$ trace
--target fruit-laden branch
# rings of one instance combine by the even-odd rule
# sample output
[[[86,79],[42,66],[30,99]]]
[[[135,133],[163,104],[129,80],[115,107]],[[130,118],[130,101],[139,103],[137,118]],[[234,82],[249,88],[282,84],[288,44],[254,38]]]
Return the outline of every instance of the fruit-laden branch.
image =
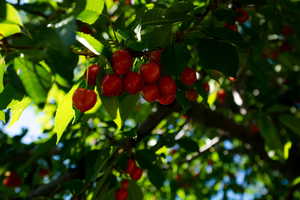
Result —
[[[159,105],[156,112],[154,112],[148,116],[148,118],[142,123],[138,129],[137,133],[138,135],[136,139],[133,139],[124,143],[121,148],[125,149],[127,148],[131,148],[137,144],[147,136],[151,134],[152,130],[166,117],[171,114],[174,110],[178,110],[173,106],[167,106],[169,107]],[[30,199],[34,197],[43,196],[47,196],[58,190],[61,184],[72,179],[77,178],[80,174],[80,169],[75,169],[75,170],[68,172],[63,175],[62,175],[48,184],[46,184],[42,185],[30,193],[29,197]],[[111,156],[111,160],[112,160],[119,154],[114,154]]]
[[[277,162],[270,160],[270,159],[264,149],[264,143],[262,138],[258,135],[253,135],[246,127],[236,124],[233,120],[229,119],[222,114],[211,110],[203,105],[194,103],[189,111],[188,109],[187,115],[194,121],[204,124],[209,127],[223,130],[223,132],[220,131],[220,137],[236,138],[240,140],[246,144],[245,147],[250,149],[254,152],[259,154],[262,158],[272,163],[279,164]],[[147,119],[140,125],[137,131],[137,137],[126,142],[124,142],[120,149],[128,149],[134,147],[146,137],[151,135],[151,133],[155,128],[162,120],[170,115],[174,112],[181,112],[181,107],[177,104],[173,104],[169,106],[164,106],[158,105],[156,111],[149,115]],[[64,182],[74,178],[78,176],[79,170],[74,172],[65,174],[48,184],[43,185],[38,188],[31,193],[30,197],[46,196],[58,189],[59,185]],[[112,155],[111,159],[113,159],[119,154],[117,153]],[[214,142],[218,143],[217,140]]]

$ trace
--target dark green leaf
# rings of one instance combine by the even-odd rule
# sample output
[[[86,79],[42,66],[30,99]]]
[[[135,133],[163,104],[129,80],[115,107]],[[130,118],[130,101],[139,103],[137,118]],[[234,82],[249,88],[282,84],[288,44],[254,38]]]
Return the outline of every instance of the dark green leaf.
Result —
[[[214,69],[219,71],[228,76],[235,76],[237,72],[239,65],[239,60],[238,53],[236,47],[228,43],[223,42],[211,39],[201,39],[198,43],[198,47],[199,59],[200,65],[207,69]]]
[[[291,115],[282,115],[278,117],[280,118],[279,119],[282,124],[283,124],[295,133],[299,135],[300,137],[300,119],[295,117]]]
[[[135,183],[137,182],[131,181],[129,182],[128,193],[128,200],[143,200],[144,196],[143,198],[143,193],[139,185],[137,184]]]
[[[155,187],[159,189],[160,188],[162,187],[166,177],[165,178],[165,174],[163,170],[158,167],[154,166],[154,167],[148,170],[148,176],[150,181]]]
[[[178,144],[187,151],[190,152],[197,152],[199,149],[198,143],[187,137],[183,137],[185,138],[182,138],[178,140]]]

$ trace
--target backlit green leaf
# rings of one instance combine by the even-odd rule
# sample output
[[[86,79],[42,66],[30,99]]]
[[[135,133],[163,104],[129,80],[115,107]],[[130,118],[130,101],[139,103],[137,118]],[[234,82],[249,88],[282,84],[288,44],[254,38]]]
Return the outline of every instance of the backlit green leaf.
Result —
[[[89,24],[93,24],[98,18],[102,12],[102,11],[104,7],[104,0],[86,0],[85,3],[85,7],[83,11],[77,16],[77,19]]]
[[[75,113],[73,108],[72,97],[74,92],[78,86],[76,85],[72,87],[72,88],[63,98],[58,104],[58,107],[55,116],[54,132],[57,134],[57,142],[55,143],[58,143],[61,138],[63,133],[74,116]]]
[[[31,101],[32,100],[28,97],[25,97],[21,100],[12,100],[8,106],[6,107],[10,109],[10,116],[9,127],[11,126],[18,120],[25,109],[26,108],[30,105]]]
[[[80,32],[77,32],[76,35],[76,39],[83,45],[95,54],[98,55],[99,55],[103,48],[103,45],[96,39],[92,36],[91,35]]]
[[[0,93],[3,91],[4,87],[3,82],[3,78],[5,70],[5,63],[4,59],[0,54]]]

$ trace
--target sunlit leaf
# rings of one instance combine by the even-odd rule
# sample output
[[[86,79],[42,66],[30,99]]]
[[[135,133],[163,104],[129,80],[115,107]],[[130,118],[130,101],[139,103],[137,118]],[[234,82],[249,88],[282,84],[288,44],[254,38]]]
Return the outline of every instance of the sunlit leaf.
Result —
[[[104,7],[104,0],[86,0],[85,3],[85,7],[83,11],[77,16],[77,20],[78,19],[84,22],[89,24],[93,24],[98,18],[102,12],[102,11]]]
[[[72,97],[74,92],[78,86],[79,85],[76,85],[72,87],[72,88],[63,98],[58,104],[58,107],[55,116],[54,132],[57,134],[57,142],[55,143],[58,143],[62,136],[64,132],[68,125],[71,121],[74,116],[75,113],[72,104],[73,106]]]
[[[103,48],[103,45],[96,39],[92,36],[91,35],[80,32],[77,32],[76,35],[76,39],[83,45],[95,54],[98,55],[99,55]]]
[[[0,54],[0,93],[3,91],[4,87],[3,82],[3,78],[5,70],[5,63],[4,59]]]
[[[24,110],[30,105],[31,101],[32,100],[28,97],[25,97],[21,100],[12,100],[8,106],[6,107],[10,109],[10,116],[9,127],[13,125],[20,117]]]

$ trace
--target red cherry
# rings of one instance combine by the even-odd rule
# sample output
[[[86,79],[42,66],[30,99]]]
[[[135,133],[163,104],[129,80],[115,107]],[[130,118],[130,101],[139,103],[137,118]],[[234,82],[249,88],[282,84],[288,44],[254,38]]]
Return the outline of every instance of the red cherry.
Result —
[[[125,0],[125,4],[127,5],[131,5],[131,0]]]
[[[198,94],[196,90],[191,89],[191,90],[186,91],[185,93],[185,97],[190,101],[196,101],[198,97]]]
[[[226,94],[225,90],[224,89],[220,89],[217,93],[217,97],[218,101],[222,104],[225,102]]]
[[[279,48],[280,52],[289,52],[293,50],[293,46],[289,44],[289,43],[285,41],[286,42],[283,42],[281,46]]]
[[[142,78],[140,74],[136,72],[130,72],[125,76],[124,83],[124,90],[130,94],[135,94],[141,90],[143,86],[143,82]]]
[[[225,22],[224,27],[229,29],[235,32],[239,31],[238,30],[236,24],[230,24],[226,23]]]
[[[87,34],[92,34],[93,33],[91,29],[90,30],[89,26],[85,25],[83,25],[81,26],[79,31],[84,33]]]
[[[123,89],[122,86],[122,80],[118,75],[114,74],[109,74],[105,76],[102,82],[101,88],[104,96],[117,96],[121,95]]]
[[[127,167],[126,172],[130,174],[131,173],[134,171],[137,166],[135,160],[133,159],[129,159],[127,162]]]
[[[160,66],[157,64],[153,62],[150,63],[141,65],[141,74],[143,78],[146,83],[153,83],[157,81],[159,79],[160,75]]]
[[[209,92],[210,88],[209,84],[210,83],[206,82],[202,84],[202,88],[203,88],[205,92]]]
[[[97,96],[95,92],[95,91],[82,88],[78,88],[74,93],[72,98],[74,107],[78,109],[79,111],[84,112],[90,109],[95,105],[97,100]]]
[[[90,66],[89,66],[87,70],[86,76],[88,85],[90,86],[94,86],[96,83],[98,73],[99,75],[100,69],[101,69],[99,65],[95,64],[94,64]]]
[[[127,180],[123,180],[121,183],[121,188],[126,189],[128,189],[129,183],[129,181]]]
[[[49,170],[47,169],[40,169],[39,172],[39,176],[43,177],[48,175],[49,174]]]
[[[136,167],[132,173],[130,173],[130,177],[134,180],[139,180],[141,177],[143,173],[143,170],[141,168],[137,167]]]
[[[168,76],[164,76],[160,78],[159,83],[159,89],[161,93],[163,96],[172,95],[176,94],[176,84],[174,80],[173,81],[172,77]]]
[[[18,174],[17,174],[14,172],[6,172],[6,176],[7,176],[3,181],[3,185],[5,185],[7,187],[17,187],[21,185],[22,183],[22,181]]]
[[[235,82],[237,79],[234,77],[228,77],[228,80],[232,82]]]
[[[173,103],[176,97],[176,95],[171,95],[173,94],[165,96],[161,96],[158,98],[158,102],[163,105],[168,105]]]
[[[212,166],[214,163],[214,161],[210,159],[206,162],[208,162],[208,165]]]
[[[120,75],[125,74],[129,72],[132,66],[133,62],[133,61],[132,57],[128,51],[124,50],[119,50],[115,52],[114,53],[112,56],[112,67],[116,74]]]
[[[121,188],[117,190],[115,194],[115,199],[118,200],[127,200],[128,196],[128,191],[125,189]]]
[[[180,79],[181,77],[181,82],[186,85],[189,86],[193,85],[197,80],[196,71],[194,69],[190,68],[189,69],[188,67],[184,69],[181,74]]]
[[[160,63],[161,55],[161,54],[163,50],[161,49],[159,50],[151,51],[150,54],[150,62],[154,62],[159,64]]]
[[[148,85],[144,86],[143,91],[142,89],[143,97],[144,99],[149,102],[153,102],[159,98],[160,96],[160,94],[158,86],[154,84],[150,85]]]
[[[250,127],[250,132],[254,134],[261,132],[260,131],[260,130],[257,126],[256,124],[251,124]]]
[[[237,15],[236,20],[237,21],[240,23],[244,23],[245,22],[249,19],[249,15],[248,14],[246,10],[245,12],[245,10],[241,8],[237,8],[236,11]]]
[[[281,30],[282,35],[287,36],[289,36],[295,34],[295,33],[294,29],[290,26],[288,25],[284,25]]]

